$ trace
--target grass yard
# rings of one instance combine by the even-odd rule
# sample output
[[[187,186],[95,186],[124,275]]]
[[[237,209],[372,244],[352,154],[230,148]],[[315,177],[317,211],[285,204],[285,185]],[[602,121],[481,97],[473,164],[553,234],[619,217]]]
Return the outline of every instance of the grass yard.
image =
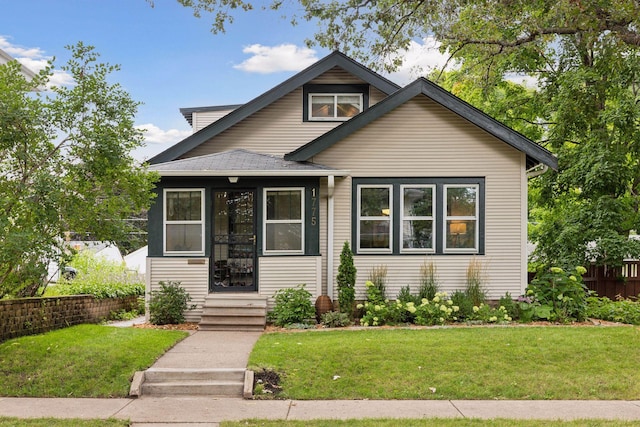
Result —
[[[128,421],[112,419],[106,420],[92,420],[70,419],[56,419],[50,418],[28,419],[24,419],[0,417],[0,427],[67,427],[71,426],[76,427],[126,427],[130,425]]]
[[[304,399],[560,399],[588,399],[636,400],[640,394],[640,327],[573,327],[555,326],[551,327],[486,327],[419,329],[372,329],[364,330],[289,332],[265,334],[260,338],[250,357],[249,364],[254,370],[271,369],[281,374],[281,398]]]
[[[41,397],[126,397],[129,391],[130,381],[135,371],[147,369],[155,360],[176,343],[188,335],[186,332],[149,329],[123,328],[95,325],[79,325],[39,335],[22,337],[0,343],[0,373],[2,377],[0,384],[0,396]]]
[[[351,420],[315,420],[293,421],[271,420],[246,420],[235,422],[222,422],[219,427],[343,427],[395,427],[399,425],[406,427],[423,427],[427,426],[450,427],[484,427],[488,426],[495,427],[628,427],[637,426],[637,421],[599,420],[587,420],[565,421],[498,419],[487,420],[477,419],[443,418],[432,418],[428,419],[373,419]]]

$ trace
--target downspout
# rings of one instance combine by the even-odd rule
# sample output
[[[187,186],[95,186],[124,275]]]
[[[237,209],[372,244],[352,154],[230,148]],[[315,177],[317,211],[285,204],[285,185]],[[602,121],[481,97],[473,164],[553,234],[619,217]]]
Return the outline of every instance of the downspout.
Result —
[[[335,178],[333,175],[329,175],[327,185],[327,211],[327,263],[326,265],[327,271],[326,275],[327,279],[327,295],[333,300],[334,285],[333,280],[334,249],[334,198]]]

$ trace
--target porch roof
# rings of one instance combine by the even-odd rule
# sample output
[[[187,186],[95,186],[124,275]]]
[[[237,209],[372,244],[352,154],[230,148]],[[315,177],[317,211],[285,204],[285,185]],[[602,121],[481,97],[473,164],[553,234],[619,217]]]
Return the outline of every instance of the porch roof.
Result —
[[[238,149],[223,152],[151,165],[149,169],[157,172],[162,176],[182,176],[186,177],[201,176],[209,176],[213,177],[220,176],[342,176],[348,175],[348,171],[335,169],[325,166],[304,161],[296,161],[286,160],[281,157],[249,151],[242,149]]]

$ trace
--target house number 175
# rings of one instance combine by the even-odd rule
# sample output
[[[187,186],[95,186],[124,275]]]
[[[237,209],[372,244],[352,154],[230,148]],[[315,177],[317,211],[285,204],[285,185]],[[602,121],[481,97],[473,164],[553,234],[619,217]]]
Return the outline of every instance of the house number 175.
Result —
[[[317,223],[317,189],[312,187],[311,192],[311,225],[316,227]]]

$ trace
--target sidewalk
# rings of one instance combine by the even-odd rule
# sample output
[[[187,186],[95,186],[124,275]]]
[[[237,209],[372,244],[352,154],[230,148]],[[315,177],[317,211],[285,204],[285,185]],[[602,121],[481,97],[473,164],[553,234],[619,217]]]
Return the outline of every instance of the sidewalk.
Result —
[[[292,420],[374,418],[477,418],[486,419],[497,418],[566,420],[590,418],[601,419],[640,420],[640,400],[636,401],[470,401],[466,400],[446,401],[385,400],[317,401],[220,399],[201,397],[182,397],[160,398],[143,397],[138,399],[68,399],[0,398],[0,416],[27,418],[53,417],[58,418],[111,418],[128,419],[137,427],[150,427],[156,424],[196,424],[200,427],[218,425],[221,421],[254,418]]]

